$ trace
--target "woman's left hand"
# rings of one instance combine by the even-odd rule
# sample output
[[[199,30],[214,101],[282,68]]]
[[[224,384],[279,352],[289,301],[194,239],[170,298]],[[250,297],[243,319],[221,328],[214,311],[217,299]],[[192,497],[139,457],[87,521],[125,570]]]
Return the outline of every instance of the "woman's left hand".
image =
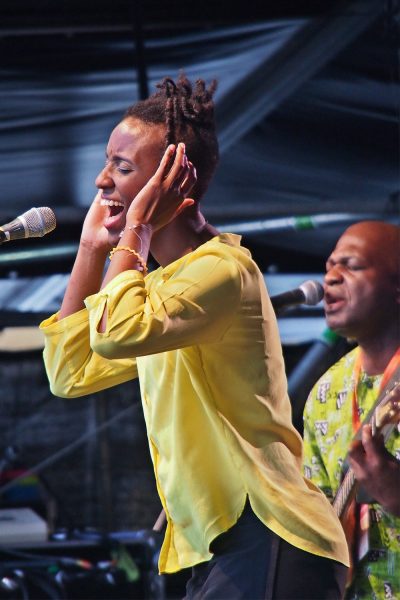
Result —
[[[194,165],[187,159],[184,143],[179,143],[177,147],[170,145],[165,152],[157,170],[147,183],[132,201],[127,214],[127,225],[135,225],[142,224],[150,226],[153,232],[161,228],[170,222],[187,207],[194,204],[194,200],[186,197],[189,193],[196,181],[196,171]]]

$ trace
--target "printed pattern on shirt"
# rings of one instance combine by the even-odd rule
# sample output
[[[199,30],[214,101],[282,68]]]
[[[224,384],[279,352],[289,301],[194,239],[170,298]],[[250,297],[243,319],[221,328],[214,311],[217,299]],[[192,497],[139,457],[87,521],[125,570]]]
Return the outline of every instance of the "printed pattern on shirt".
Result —
[[[352,422],[352,399],[354,387],[354,363],[358,350],[354,349],[343,357],[325,373],[312,390],[306,403],[304,414],[304,475],[322,489],[328,498],[332,500],[341,482],[343,466],[353,433]],[[380,505],[370,504],[369,551],[356,568],[354,581],[346,594],[346,599],[351,600],[370,598],[378,600],[400,599],[400,519],[386,513]],[[381,377],[370,377],[362,372],[357,389],[357,397],[360,410],[360,419],[363,420],[375,402],[379,389]],[[400,439],[399,428],[395,428],[386,445],[388,450],[400,461]]]

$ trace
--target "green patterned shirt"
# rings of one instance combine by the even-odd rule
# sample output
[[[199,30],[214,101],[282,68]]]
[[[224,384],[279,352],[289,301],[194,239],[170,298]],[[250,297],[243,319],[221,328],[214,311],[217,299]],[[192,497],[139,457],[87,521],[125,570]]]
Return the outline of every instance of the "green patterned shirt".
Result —
[[[304,464],[305,476],[319,486],[330,499],[334,497],[341,480],[343,463],[353,436],[352,415],[352,398],[354,386],[354,363],[359,349],[356,348],[343,357],[322,376],[313,388],[305,405],[304,418]],[[369,551],[357,565],[351,586],[347,590],[345,598],[352,600],[359,599],[400,599],[400,519],[387,513],[379,504],[370,504]],[[361,371],[357,391],[357,397],[361,422],[365,418],[376,400],[382,376],[369,376]],[[398,427],[391,434],[386,444],[387,449],[400,461],[400,437]]]

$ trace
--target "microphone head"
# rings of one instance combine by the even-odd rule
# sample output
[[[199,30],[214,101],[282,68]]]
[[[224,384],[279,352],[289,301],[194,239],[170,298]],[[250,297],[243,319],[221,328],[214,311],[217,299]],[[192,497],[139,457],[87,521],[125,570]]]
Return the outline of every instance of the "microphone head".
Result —
[[[37,208],[35,206],[18,217],[23,222],[26,235],[24,237],[42,237],[56,228],[56,218],[54,212],[48,207],[41,207]]]
[[[303,303],[307,305],[315,305],[319,303],[323,299],[324,295],[324,290],[322,285],[318,281],[312,280],[308,280],[299,286],[299,289],[303,292],[305,299]]]

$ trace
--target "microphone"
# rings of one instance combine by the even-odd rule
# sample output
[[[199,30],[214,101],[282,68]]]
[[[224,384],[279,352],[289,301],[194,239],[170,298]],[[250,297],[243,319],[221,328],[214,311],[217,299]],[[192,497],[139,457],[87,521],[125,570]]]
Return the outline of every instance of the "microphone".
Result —
[[[34,207],[16,218],[12,221],[0,227],[0,244],[10,241],[32,237],[42,237],[56,228],[56,219],[52,209],[45,207],[36,208]]]
[[[307,280],[297,288],[274,296],[270,298],[274,310],[280,310],[291,306],[300,304],[315,305],[321,301],[324,295],[323,286],[318,281],[312,280]]]

